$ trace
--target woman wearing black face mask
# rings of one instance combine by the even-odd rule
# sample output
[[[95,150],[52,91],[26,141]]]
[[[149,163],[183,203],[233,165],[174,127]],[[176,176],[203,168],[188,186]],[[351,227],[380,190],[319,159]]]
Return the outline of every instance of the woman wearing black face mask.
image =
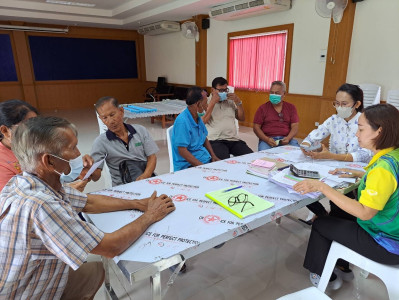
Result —
[[[346,83],[339,87],[336,94],[336,99],[333,104],[336,109],[337,113],[328,118],[324,123],[314,130],[305,138],[301,144],[302,149],[304,154],[315,159],[325,159],[345,161],[358,161],[367,163],[371,159],[372,154],[369,150],[361,148],[356,137],[356,133],[358,126],[358,122],[363,106],[363,91],[356,85]],[[320,144],[322,140],[330,135],[329,146],[328,150],[324,145]]]

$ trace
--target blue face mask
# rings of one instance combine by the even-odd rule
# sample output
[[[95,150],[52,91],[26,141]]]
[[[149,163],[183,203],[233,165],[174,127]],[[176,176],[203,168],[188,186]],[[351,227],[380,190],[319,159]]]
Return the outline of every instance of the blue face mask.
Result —
[[[57,158],[65,161],[69,163],[70,167],[70,172],[67,174],[62,173],[62,174],[55,170],[56,173],[60,175],[60,182],[63,183],[69,183],[74,181],[80,174],[83,169],[83,160],[81,155],[73,159],[69,160],[69,161],[55,155],[49,154]]]
[[[219,93],[220,101],[225,101],[227,98],[227,93],[225,92],[219,92],[218,95]]]
[[[270,102],[273,104],[275,104],[275,105],[280,103],[281,101],[281,95],[275,94],[270,94],[269,97]]]

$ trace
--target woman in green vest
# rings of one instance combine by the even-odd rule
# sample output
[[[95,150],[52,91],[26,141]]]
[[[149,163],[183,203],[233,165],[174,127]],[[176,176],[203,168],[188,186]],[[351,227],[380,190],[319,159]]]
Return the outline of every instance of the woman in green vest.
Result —
[[[389,104],[380,104],[367,107],[359,118],[357,135],[360,147],[370,149],[374,155],[364,172],[347,169],[335,169],[332,173],[344,172],[346,177],[362,177],[358,189],[358,200],[349,198],[320,181],[314,180],[305,180],[295,185],[294,189],[303,194],[311,192],[321,192],[341,209],[356,217],[354,221],[326,216],[317,218],[313,224],[304,263],[304,267],[310,271],[310,278],[313,284],[317,286],[325,264],[332,241],[336,241],[362,255],[379,263],[395,265],[399,263],[399,201],[398,183],[399,171],[399,111],[393,106]],[[342,284],[342,279],[354,279],[347,262],[339,261],[331,277],[329,286],[333,289],[338,289]]]

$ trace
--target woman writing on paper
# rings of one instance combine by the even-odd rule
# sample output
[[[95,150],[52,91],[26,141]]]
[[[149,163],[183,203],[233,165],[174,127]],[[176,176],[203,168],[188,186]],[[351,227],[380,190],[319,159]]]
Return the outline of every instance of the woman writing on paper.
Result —
[[[358,190],[359,201],[349,198],[320,181],[314,180],[305,180],[295,185],[294,189],[303,194],[311,192],[321,192],[344,211],[356,217],[356,221],[349,220],[327,216],[320,217],[315,220],[312,229],[303,266],[311,272],[310,277],[313,284],[317,286],[332,242],[335,241],[374,261],[385,264],[399,264],[399,220],[396,216],[398,212],[399,198],[398,182],[399,174],[399,112],[394,106],[387,104],[381,104],[367,107],[359,118],[357,136],[360,147],[370,149],[374,155],[366,169],[366,173],[344,169],[336,169],[331,173],[346,172],[351,172],[342,176],[358,177],[362,176]],[[337,289],[342,283],[341,276],[346,279],[354,276],[348,276],[348,264],[338,263],[337,265],[345,268],[336,268],[330,280],[331,287]]]

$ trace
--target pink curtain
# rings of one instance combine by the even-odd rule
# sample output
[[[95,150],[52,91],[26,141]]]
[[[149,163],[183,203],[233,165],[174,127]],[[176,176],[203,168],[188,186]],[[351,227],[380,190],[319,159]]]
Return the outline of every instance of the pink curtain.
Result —
[[[278,80],[283,80],[285,63],[286,37],[287,33],[280,33],[268,35],[234,39],[230,40],[229,78],[229,85],[239,88],[258,90],[269,90],[271,82]]]

